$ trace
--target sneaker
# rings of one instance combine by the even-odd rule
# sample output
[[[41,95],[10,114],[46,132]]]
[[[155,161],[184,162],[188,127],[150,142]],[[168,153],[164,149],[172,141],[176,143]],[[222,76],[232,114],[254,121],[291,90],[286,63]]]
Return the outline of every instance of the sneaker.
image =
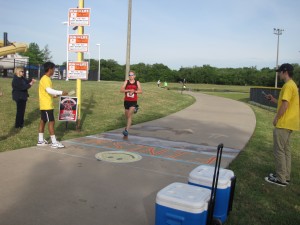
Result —
[[[275,173],[271,173],[270,172],[269,177],[276,178],[277,178],[277,175]],[[290,180],[286,180],[286,183],[289,184],[290,182]]]
[[[122,132],[124,136],[128,136],[128,131],[126,129]]]
[[[52,143],[51,148],[56,148],[54,149],[63,148],[65,147],[62,143],[58,142],[54,143]]]
[[[48,144],[48,143],[45,139],[42,141],[38,141],[37,146],[47,146]]]
[[[137,113],[139,109],[139,105],[135,105],[134,113],[136,114]]]
[[[287,183],[283,183],[279,181],[276,177],[265,177],[265,181],[266,181],[273,184],[284,187],[288,186],[287,185]]]

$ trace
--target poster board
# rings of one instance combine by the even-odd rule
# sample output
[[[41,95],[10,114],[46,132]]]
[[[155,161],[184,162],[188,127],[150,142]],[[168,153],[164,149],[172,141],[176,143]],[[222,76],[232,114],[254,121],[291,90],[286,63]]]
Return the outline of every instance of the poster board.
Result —
[[[89,35],[87,34],[80,35],[78,34],[73,34],[68,36],[68,51],[71,52],[88,52],[89,39]]]
[[[90,13],[91,9],[89,8],[71,8],[69,9],[68,18],[69,26],[90,26]]]
[[[78,103],[77,105],[78,100],[77,97],[65,96],[60,96],[59,105],[59,112],[58,121],[71,121],[75,122],[77,121]]]
[[[67,73],[68,79],[82,79],[87,80],[88,78],[88,62],[68,62],[67,66],[68,70],[67,68],[68,75]]]

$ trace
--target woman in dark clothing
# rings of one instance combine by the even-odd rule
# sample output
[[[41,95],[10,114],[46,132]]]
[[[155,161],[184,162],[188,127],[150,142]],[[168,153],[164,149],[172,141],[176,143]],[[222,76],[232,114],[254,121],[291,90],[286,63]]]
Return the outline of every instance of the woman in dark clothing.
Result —
[[[28,89],[32,86],[35,81],[36,80],[32,79],[27,80],[24,76],[24,69],[20,67],[16,67],[18,68],[15,68],[15,74],[12,81],[12,97],[13,99],[16,103],[17,109],[15,123],[15,128],[23,128],[24,124],[24,118],[26,106],[26,103],[29,96],[28,93]]]

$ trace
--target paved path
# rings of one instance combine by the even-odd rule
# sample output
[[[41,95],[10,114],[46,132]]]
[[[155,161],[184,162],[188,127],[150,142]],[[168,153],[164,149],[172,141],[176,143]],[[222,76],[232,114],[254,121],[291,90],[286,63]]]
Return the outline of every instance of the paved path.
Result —
[[[256,123],[255,116],[250,107],[243,103],[223,98],[197,93],[189,93],[197,99],[195,104],[179,112],[157,120],[133,126],[127,139],[122,138],[121,129],[105,133],[64,141],[66,148],[61,150],[53,150],[49,147],[33,147],[7,152],[0,154],[0,225],[92,225],[96,224],[107,225],[139,225],[154,224],[155,210],[155,198],[158,191],[172,182],[187,182],[189,171],[201,164],[214,164],[216,147],[221,141],[225,146],[221,165],[226,168],[244,147],[252,135]],[[95,155],[101,151],[125,150],[143,156],[140,161],[128,163],[114,163],[96,160]]]

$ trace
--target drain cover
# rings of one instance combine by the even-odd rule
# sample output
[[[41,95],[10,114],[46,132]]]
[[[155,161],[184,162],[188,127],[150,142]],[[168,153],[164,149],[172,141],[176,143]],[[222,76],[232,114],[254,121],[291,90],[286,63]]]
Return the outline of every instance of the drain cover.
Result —
[[[142,158],[140,155],[134,153],[123,151],[107,151],[105,152],[101,152],[96,154],[95,156],[98,160],[110,162],[119,163],[126,163],[138,161]]]

